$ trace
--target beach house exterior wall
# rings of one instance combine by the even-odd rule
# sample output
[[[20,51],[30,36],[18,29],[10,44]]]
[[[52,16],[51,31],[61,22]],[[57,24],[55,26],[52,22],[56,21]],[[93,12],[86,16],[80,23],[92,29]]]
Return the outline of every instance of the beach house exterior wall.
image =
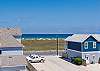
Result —
[[[70,57],[80,57],[85,60],[87,60],[91,63],[92,62],[97,63],[100,57],[100,43],[99,39],[96,38],[100,37],[100,35],[96,36],[96,37],[92,34],[93,35],[88,35],[78,34],[76,35],[75,35],[71,37],[69,37],[69,38],[65,40],[66,44],[65,50],[66,48],[66,53],[68,53],[70,59]],[[75,40],[73,40],[74,37]]]
[[[8,67],[0,68],[0,71],[28,71],[26,70],[25,70],[25,66],[17,66],[15,67]]]
[[[80,53],[81,49],[81,43],[77,42],[67,41],[66,48],[65,46],[66,51],[68,54],[69,58],[72,57],[81,57],[82,54]]]
[[[23,55],[23,51],[22,47],[2,47],[4,48],[0,48],[0,55]]]
[[[90,63],[93,63],[91,62],[96,63],[97,63],[100,57],[100,42],[99,42],[92,36],[91,36],[88,38],[82,43],[81,48],[82,55],[82,59],[89,60]]]

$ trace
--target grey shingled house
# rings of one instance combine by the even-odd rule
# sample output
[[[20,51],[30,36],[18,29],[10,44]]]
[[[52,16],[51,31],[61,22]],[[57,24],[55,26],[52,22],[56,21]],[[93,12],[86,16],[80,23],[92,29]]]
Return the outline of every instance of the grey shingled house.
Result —
[[[25,56],[23,54],[23,45],[14,37],[18,36],[21,36],[21,33],[19,29],[14,29],[10,28],[12,29],[8,28],[6,29],[5,27],[4,29],[0,29],[0,71],[25,71],[26,67],[26,63]]]

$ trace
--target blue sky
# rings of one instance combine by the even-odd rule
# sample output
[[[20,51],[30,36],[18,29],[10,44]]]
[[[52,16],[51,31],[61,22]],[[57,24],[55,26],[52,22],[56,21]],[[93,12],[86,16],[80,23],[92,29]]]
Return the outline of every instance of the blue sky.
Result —
[[[0,26],[3,27],[14,27],[16,26],[21,28],[24,34],[25,33],[100,33],[100,0],[0,0]]]

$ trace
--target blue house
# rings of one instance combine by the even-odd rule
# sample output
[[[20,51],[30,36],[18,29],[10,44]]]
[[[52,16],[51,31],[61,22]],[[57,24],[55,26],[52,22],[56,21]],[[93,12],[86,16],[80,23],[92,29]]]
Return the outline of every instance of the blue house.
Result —
[[[90,64],[91,62],[96,63],[97,63],[100,57],[100,34],[75,34],[71,36],[69,36],[69,37],[65,39],[65,50],[68,55],[69,59],[71,57],[80,57],[85,60],[88,60]]]

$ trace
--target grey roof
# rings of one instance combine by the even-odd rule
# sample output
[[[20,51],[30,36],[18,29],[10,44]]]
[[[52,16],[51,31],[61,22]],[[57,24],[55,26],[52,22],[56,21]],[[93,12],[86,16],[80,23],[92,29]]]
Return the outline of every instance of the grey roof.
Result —
[[[84,42],[87,38],[91,36],[95,38],[96,40],[100,42],[100,34],[75,34],[71,36],[70,36],[65,39],[65,41],[69,41],[80,42]]]
[[[21,30],[18,28],[0,28],[0,33],[4,32],[10,34],[14,36],[17,36],[22,35]]]
[[[0,33],[0,47],[23,47],[23,45],[16,40],[11,34],[5,33]]]
[[[15,56],[0,56],[0,67],[10,67],[19,66],[23,66],[24,65],[25,67],[26,63],[26,59],[24,55],[15,55],[17,56],[13,55]]]
[[[20,36],[21,34],[21,30],[18,28],[0,28],[0,47],[23,47],[23,45],[16,40],[13,36]]]

